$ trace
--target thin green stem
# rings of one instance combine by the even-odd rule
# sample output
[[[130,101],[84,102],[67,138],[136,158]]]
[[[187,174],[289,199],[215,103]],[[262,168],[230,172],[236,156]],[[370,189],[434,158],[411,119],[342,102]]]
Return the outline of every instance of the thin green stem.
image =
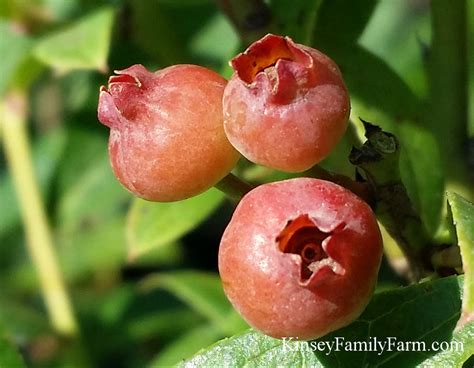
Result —
[[[468,153],[467,134],[467,110],[468,92],[467,83],[468,79],[467,70],[467,49],[466,0],[451,1],[441,0],[432,0],[432,40],[429,64],[430,97],[429,104],[429,120],[430,126],[436,137],[442,153],[443,163],[449,189],[460,192],[472,199],[474,194],[468,180],[468,165],[466,158]]]
[[[269,32],[271,25],[271,13],[264,1],[260,0],[216,0],[216,3],[221,10],[226,15],[237,31],[240,37],[246,45],[248,45]]]
[[[24,228],[26,233],[28,250],[38,275],[45,304],[53,327],[59,334],[67,336],[78,336],[78,327],[60,270],[54,249],[53,242],[45,211],[34,172],[31,153],[26,124],[27,108],[27,99],[24,92],[11,92],[1,101],[0,108],[2,112],[0,123],[8,166],[13,179],[23,219]]]
[[[221,181],[216,184],[215,187],[216,188],[224,193],[229,197],[234,200],[239,201],[248,192],[253,189],[253,186],[245,182],[236,176],[231,173],[224,177]]]

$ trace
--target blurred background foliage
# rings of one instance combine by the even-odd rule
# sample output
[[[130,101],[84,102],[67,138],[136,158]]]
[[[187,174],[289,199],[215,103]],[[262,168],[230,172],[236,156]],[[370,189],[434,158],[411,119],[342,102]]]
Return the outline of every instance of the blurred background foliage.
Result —
[[[0,93],[5,104],[11,91],[25,95],[27,131],[35,175],[61,267],[79,323],[81,339],[58,334],[49,323],[36,272],[28,253],[19,202],[5,156],[0,153],[0,337],[20,347],[25,363],[34,366],[103,366],[130,367],[173,364],[224,337],[246,330],[246,324],[233,312],[222,291],[217,273],[217,251],[219,239],[235,205],[215,189],[195,198],[178,203],[158,204],[135,199],[118,184],[109,166],[107,151],[108,129],[99,123],[96,115],[99,85],[105,85],[111,72],[140,62],[152,71],[178,62],[205,65],[229,78],[228,60],[243,49],[255,35],[239,31],[212,0],[0,0]],[[458,59],[453,61],[433,45],[432,9],[428,0],[297,1],[268,0],[272,22],[267,28],[324,50],[339,63],[351,93],[353,125],[333,154],[321,164],[324,168],[353,176],[354,170],[346,158],[351,147],[362,135],[358,117],[375,122],[398,135],[402,143],[402,177],[429,233],[438,244],[453,240],[443,221],[445,187],[452,188],[472,199],[473,187],[468,178],[473,169],[467,166],[467,133],[474,137],[472,56],[469,70],[457,77],[471,81],[458,87],[459,79],[438,81],[439,70],[463,68]],[[285,174],[254,166],[242,161],[236,171],[251,181],[262,182],[284,178]],[[384,263],[379,288],[387,288],[404,282]],[[445,118],[455,108],[467,112],[469,103],[471,118]],[[470,102],[443,98],[459,87]],[[450,16],[449,1],[445,1],[446,28],[455,27],[456,14]],[[2,358],[14,365],[18,357],[13,355]],[[448,46],[455,50],[458,39]],[[0,130],[0,141],[8,138]],[[474,16],[472,3],[468,10]],[[470,24],[471,41],[474,27]]]

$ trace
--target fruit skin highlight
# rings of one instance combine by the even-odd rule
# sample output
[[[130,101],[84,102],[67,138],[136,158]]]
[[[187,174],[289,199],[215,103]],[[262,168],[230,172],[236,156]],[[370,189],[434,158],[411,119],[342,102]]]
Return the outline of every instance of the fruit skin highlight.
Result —
[[[334,183],[311,178],[299,178],[262,185],[252,190],[239,203],[222,238],[219,251],[219,270],[225,292],[232,304],[247,322],[257,330],[276,338],[291,337],[302,339],[315,339],[350,323],[360,315],[373,293],[382,256],[382,239],[374,214],[367,204],[351,192]]]
[[[233,146],[244,156],[251,161],[272,168],[289,172],[300,172],[310,168],[329,154],[345,132],[350,110],[349,95],[337,65],[327,56],[315,49],[295,43],[289,38],[269,34],[254,43],[243,53],[236,56],[230,63],[235,72],[226,87],[223,99],[224,123],[226,134]]]
[[[119,181],[130,191],[137,196],[152,201],[175,201],[191,197],[208,189],[229,173],[239,158],[238,152],[230,145],[223,130],[222,97],[226,80],[216,73],[206,68],[194,65],[175,65],[153,73],[138,64],[121,71],[116,71],[116,75],[110,77],[107,88],[102,87],[100,91],[98,117],[101,122],[110,128],[109,152],[112,168]]]

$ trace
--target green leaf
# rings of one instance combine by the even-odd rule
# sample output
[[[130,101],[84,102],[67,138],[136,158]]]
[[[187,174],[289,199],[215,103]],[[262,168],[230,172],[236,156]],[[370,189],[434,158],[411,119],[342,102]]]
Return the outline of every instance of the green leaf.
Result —
[[[332,44],[341,47],[352,43],[356,43],[358,38],[361,34],[370,18],[377,2],[376,0],[365,0],[354,2],[348,2],[345,0],[324,0],[319,10],[318,19],[314,31],[314,37],[317,43]]]
[[[27,367],[26,366],[22,358],[18,352],[10,343],[10,342],[0,337],[0,367],[17,368]]]
[[[136,318],[129,322],[127,329],[134,340],[142,341],[143,340],[161,337],[166,340],[174,339],[178,335],[189,329],[195,328],[198,324],[202,323],[202,317],[197,314],[192,310],[184,306],[182,307],[174,307],[167,310],[160,309],[153,313]]]
[[[169,5],[183,8],[188,6],[203,5],[207,5],[213,1],[211,0],[180,0],[177,4],[176,0],[156,0],[157,3]]]
[[[2,96],[15,78],[18,68],[22,65],[23,61],[27,58],[30,52],[32,44],[32,40],[25,36],[19,33],[15,33],[11,24],[5,21],[0,21],[0,34],[2,35],[0,38],[0,55],[2,55],[2,61],[0,64],[0,75],[2,76],[0,79],[0,96]]]
[[[456,230],[457,240],[460,248],[465,276],[462,314],[460,322],[461,325],[469,321],[474,322],[474,205],[456,193],[447,192],[447,196],[453,220]]]
[[[49,34],[39,41],[33,51],[35,56],[44,63],[63,73],[76,69],[96,69],[100,71],[107,71],[107,55],[108,55],[113,24],[114,12],[112,8],[105,7],[90,14],[70,25],[66,28],[52,34]]]
[[[123,216],[117,215],[96,223],[88,223],[86,218],[82,227],[72,232],[60,233],[57,237],[57,241],[61,247],[59,253],[61,267],[68,281],[76,281],[91,275],[114,271],[123,265],[126,260],[126,252],[125,235],[123,230],[125,225]]]
[[[400,162],[401,168],[402,180],[406,187],[409,195],[413,201],[420,214],[424,224],[428,232],[431,236],[435,235],[439,227],[444,204],[444,177],[440,154],[435,138],[430,132],[423,128],[407,122],[400,124],[398,130],[400,139],[402,146]]]
[[[136,44],[152,56],[155,61],[161,65],[167,65],[192,62],[202,64],[199,60],[192,60],[193,55],[189,54],[189,45],[207,22],[217,11],[216,6],[210,1],[187,0],[178,2],[170,0],[162,1],[130,0],[131,11],[131,25],[134,31],[131,35]],[[222,34],[220,39],[211,47],[216,48],[226,47],[228,42],[233,40],[225,38],[227,33]],[[220,42],[225,39],[225,42]]]
[[[177,240],[185,234],[193,229],[208,217],[219,205],[222,201],[224,197],[222,193],[213,188],[204,193],[189,199],[177,202],[163,203],[148,202],[141,199],[135,199],[129,212],[127,224],[127,231],[129,259],[134,259]]]
[[[375,10],[362,34],[358,40],[358,44],[364,47],[389,64],[419,96],[426,96],[427,86],[425,66],[428,52],[427,51],[431,31],[430,24],[430,15],[427,8],[419,8],[415,11],[416,4],[406,1],[379,1]]]
[[[343,0],[335,0],[331,1],[325,0],[320,8],[317,21],[314,31],[314,40],[313,45],[334,59],[340,68],[350,92],[352,100],[356,99],[358,105],[363,105],[366,110],[375,110],[394,121],[407,120],[415,121],[419,118],[421,102],[402,78],[383,60],[359,44],[358,39],[368,22],[377,2],[373,0],[365,0],[355,3],[347,2]],[[380,126],[383,122],[361,115],[356,110],[355,118],[360,116],[369,121],[376,121]]]
[[[408,119],[415,120],[419,117],[421,102],[400,76],[383,60],[359,45],[358,39],[364,30],[377,3],[375,0],[364,0],[360,2],[348,3],[343,0],[334,0],[332,1],[324,1],[319,10],[317,22],[314,31],[314,40],[313,45],[327,54],[336,61],[340,68],[352,97],[357,99],[357,103],[368,110],[376,110],[395,121]],[[370,117],[361,115],[356,113],[354,117],[361,116],[370,121]],[[380,121],[373,120],[380,124],[384,123]]]
[[[59,201],[57,209],[58,219],[56,235],[57,242],[60,246],[60,255],[61,263],[69,280],[74,280],[94,273],[117,268],[125,263],[126,247],[125,220],[125,209],[130,200],[131,196],[118,182],[111,169],[106,149],[106,143],[102,138],[90,133],[81,133],[73,130],[69,132],[71,141],[68,146],[61,164],[61,171],[58,180]]]
[[[187,59],[186,50],[176,33],[179,28],[171,22],[169,17],[164,14],[163,5],[157,1],[133,0],[129,3],[132,10],[131,21],[134,29],[133,36],[137,45],[146,51],[162,64],[167,65],[182,62]]]
[[[218,68],[221,69],[228,66],[228,62],[236,53],[239,43],[239,38],[235,31],[226,19],[221,13],[217,13],[199,30],[193,38],[190,46],[190,50],[192,54],[197,56],[201,60],[218,64]],[[222,38],[226,40],[226,42],[221,42]]]
[[[281,340],[272,338],[251,330],[245,333],[224,340],[179,365],[181,367],[207,367],[220,366],[225,362],[226,366],[267,367],[294,367],[298,366],[327,367],[413,367],[433,357],[437,352],[427,350],[423,352],[407,349],[406,345],[401,346],[405,351],[395,347],[391,350],[364,349],[359,345],[359,351],[354,350],[354,342],[374,343],[374,339],[382,343],[388,343],[389,339],[399,342],[422,342],[430,350],[433,343],[450,342],[453,338],[452,333],[460,313],[461,301],[462,277],[447,278],[383,292],[376,294],[362,315],[355,322],[320,339],[314,340],[312,344],[296,340]],[[458,367],[472,354],[472,330],[467,330],[455,336],[467,348],[461,356],[456,353],[446,357],[444,362],[449,362],[448,366]],[[342,344],[339,349],[335,350],[337,340]],[[352,352],[348,344],[352,342]],[[332,351],[327,347],[332,343]]]
[[[455,331],[449,344],[454,348],[452,350],[442,351],[423,361],[424,362],[417,367],[421,368],[432,367],[436,368],[453,367],[461,368],[463,367],[467,368],[468,366],[462,364],[474,355],[474,323],[470,323],[459,330]]]
[[[138,256],[131,258],[130,257],[127,259],[127,263],[134,266],[138,268],[142,267],[145,268],[154,267],[158,265],[163,266],[163,265],[170,266],[176,266],[183,261],[183,257],[185,253],[182,243],[179,241],[163,244],[156,248],[154,248],[152,252],[144,253]]]
[[[22,301],[15,300],[13,296],[5,293],[0,293],[0,327],[4,327],[5,330],[10,332],[14,336],[18,336],[25,339],[31,340],[37,337],[46,331],[50,331],[50,327],[47,319],[45,315],[36,310],[32,306],[28,305]]]
[[[311,1],[303,0],[272,0],[270,3],[270,8],[278,26],[278,33],[286,36],[290,36],[295,42],[306,44],[310,44],[313,35],[315,23],[318,16],[318,11],[321,6],[322,0],[315,0]]]
[[[65,150],[64,150],[58,171],[57,185],[60,195],[64,195],[70,190],[77,185],[78,180],[83,180],[82,177],[87,175],[86,173],[99,162],[105,162],[107,155],[107,137],[98,133],[94,130],[92,125],[99,125],[96,120],[88,122],[91,124],[84,124],[84,121],[80,122],[67,122],[67,142]],[[109,167],[104,175],[110,176],[112,171]],[[67,89],[74,89],[74,86],[68,85]],[[97,95],[96,100],[94,106],[97,109]],[[72,73],[67,76],[71,77],[76,73]]]
[[[77,173],[75,184],[72,186],[62,195],[58,209],[59,213],[61,232],[74,232],[107,220],[107,216],[110,216],[120,210],[128,203],[130,196],[120,185],[113,174],[105,150],[102,157],[98,157],[86,170]]]
[[[174,341],[167,345],[149,365],[151,367],[157,367],[155,368],[170,366],[191,356],[198,351],[222,338],[222,332],[214,326],[206,324],[190,330],[183,334]]]
[[[152,275],[143,280],[142,286],[146,291],[157,287],[165,289],[176,296],[198,313],[205,317],[224,333],[235,333],[235,321],[229,318],[233,310],[223,291],[218,274],[194,271],[175,271],[173,272],[163,273]],[[238,324],[236,330],[240,330]]]
[[[337,63],[340,68],[351,95],[354,117],[362,117],[366,120],[374,121],[383,126],[385,120],[389,119],[394,123],[408,120],[416,122],[420,119],[421,101],[398,74],[384,61],[364,48],[356,45],[338,49],[327,49],[326,51]],[[381,119],[374,120],[369,116],[362,114],[362,110],[377,114]]]
[[[275,339],[251,330],[249,331],[223,340],[212,346],[207,350],[203,350],[189,360],[181,363],[177,367],[216,367],[221,366],[225,361],[225,365],[231,367],[257,367],[262,366],[269,367],[323,367],[322,363],[317,359],[315,354],[309,352],[291,351],[284,347],[282,340]],[[291,343],[287,345],[293,347]]]

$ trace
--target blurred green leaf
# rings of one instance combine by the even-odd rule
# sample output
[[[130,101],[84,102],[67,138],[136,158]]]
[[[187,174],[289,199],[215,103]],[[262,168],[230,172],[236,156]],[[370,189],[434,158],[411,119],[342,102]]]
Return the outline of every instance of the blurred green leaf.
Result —
[[[133,29],[132,37],[136,44],[153,57],[155,63],[157,62],[162,66],[167,66],[173,64],[194,62],[191,57],[189,47],[193,39],[200,30],[218,10],[212,1],[162,1],[132,0],[130,4],[131,8],[131,21]],[[219,40],[218,44],[225,44],[225,37],[224,33]],[[221,47],[217,45],[213,47]]]
[[[122,188],[116,179],[112,172],[104,146],[103,154],[95,159],[85,170],[76,172],[75,181],[61,197],[58,209],[58,219],[61,233],[73,232],[90,227],[106,221],[116,213],[123,210],[128,203],[130,197],[129,193]]]
[[[115,270],[119,269],[125,262],[126,249],[124,229],[125,223],[123,216],[113,216],[95,224],[88,224],[71,233],[61,233],[57,238],[60,248],[59,252],[61,267],[67,279],[71,281],[77,281],[94,274],[111,273]]]
[[[314,31],[314,40],[313,45],[320,49],[336,61],[340,68],[352,96],[356,97],[367,109],[377,109],[382,111],[393,119],[398,120],[407,117],[412,118],[419,113],[420,102],[403,80],[381,59],[357,44],[358,39],[368,22],[377,2],[373,0],[365,0],[360,3],[348,3],[342,0],[330,1],[325,0],[320,8],[316,25]]]
[[[189,6],[208,4],[212,3],[212,0],[180,0],[177,4],[176,0],[156,0],[157,3],[180,7],[184,7]]]
[[[343,338],[344,343],[358,341],[369,341],[375,337],[380,341],[387,341],[387,338],[396,338],[398,342],[424,342],[429,350],[434,342],[453,341],[452,333],[460,313],[461,301],[462,278],[451,277],[379,293],[375,295],[363,314],[352,324],[315,341],[335,343],[336,338]],[[436,353],[433,351],[399,351],[395,348],[390,351],[349,351],[348,349],[330,353],[326,350],[315,351],[309,347],[305,349],[300,346],[301,342],[296,340],[286,341],[270,338],[254,331],[250,331],[225,340],[196,355],[190,360],[182,363],[180,367],[205,367],[218,366],[224,362],[229,366],[240,366],[293,367],[297,366],[332,367],[352,367],[356,366],[399,367],[416,366]],[[448,366],[459,367],[469,358],[472,352],[472,330],[458,336],[468,349],[460,353],[456,352],[446,359]]]
[[[217,70],[222,70],[223,68],[228,66],[228,61],[236,54],[236,50],[239,45],[239,38],[229,23],[221,13],[217,13],[199,30],[193,38],[190,45],[190,52],[200,60],[206,61],[208,63],[217,64]],[[227,42],[221,42],[224,38]]]
[[[127,191],[122,188],[113,174],[108,158],[105,139],[90,132],[84,132],[80,130],[70,129],[68,139],[72,142],[68,145],[60,166],[61,171],[58,179],[59,201],[57,208],[57,221],[56,238],[60,247],[61,264],[69,280],[74,280],[101,271],[118,268],[125,262],[126,245],[125,236],[125,211],[131,197]]]
[[[429,32],[430,28],[428,12],[420,11],[424,5],[406,1],[387,1],[365,0],[355,3],[349,3],[344,0],[325,0],[320,7],[314,33],[314,45],[326,52],[340,65],[345,77],[350,78],[342,65],[346,62],[352,63],[352,69],[366,69],[371,70],[376,67],[374,75],[367,74],[362,77],[365,81],[352,84],[348,82],[351,93],[358,92],[357,89],[364,88],[364,84],[372,84],[372,79],[385,83],[387,89],[378,89],[373,95],[387,91],[394,90],[402,92],[398,79],[409,85],[408,94],[402,94],[392,97],[395,101],[401,99],[403,104],[399,111],[413,119],[413,109],[405,113],[405,105],[410,106],[409,100],[413,98],[412,89],[421,95],[425,92],[426,84],[423,56],[423,51],[420,40],[429,39]],[[364,57],[359,55],[354,59],[353,53],[358,54],[358,47],[370,54]],[[379,59],[378,63],[372,60],[372,55]],[[370,101],[370,96],[365,96],[363,100]],[[392,117],[397,118],[396,114],[392,112]],[[383,70],[384,75],[377,75]],[[389,68],[381,65],[386,64]]]
[[[73,15],[77,13],[81,6],[81,0],[70,0],[66,1],[58,0],[41,0],[46,5],[47,10],[56,21],[61,20],[65,20],[70,19]]]
[[[17,22],[22,26],[31,27],[37,27],[39,22],[40,23],[50,20],[50,15],[45,7],[46,0],[2,0],[0,3],[0,18],[7,18],[12,21]]]
[[[346,47],[350,44],[355,44],[363,31],[370,18],[377,3],[377,0],[363,0],[356,2],[348,2],[345,0],[324,0],[319,10],[316,26],[314,28],[314,37],[316,44],[329,45],[342,48]]]
[[[160,245],[159,247],[155,248],[150,252],[144,253],[136,257],[130,258],[127,259],[127,263],[132,266],[138,268],[142,267],[144,268],[156,266],[158,265],[175,266],[179,265],[183,260],[184,253],[183,249],[183,245],[180,241],[176,241]]]
[[[457,239],[461,252],[464,273],[465,273],[463,304],[463,310],[461,318],[461,324],[470,320],[474,324],[474,205],[456,193],[448,192],[447,197],[456,231]]]
[[[38,138],[34,145],[32,154],[35,170],[43,198],[48,200],[53,180],[66,144],[66,132],[62,129],[56,129]],[[10,177],[7,172],[0,176],[0,196],[1,200],[0,207],[0,237],[13,230],[20,222],[20,215],[15,191]]]
[[[126,209],[131,197],[129,193],[121,187],[112,172],[108,160],[106,139],[93,131],[73,128],[65,130],[56,130],[40,139],[34,151],[35,164],[42,188],[55,189],[55,237],[58,247],[61,267],[69,281],[80,279],[105,270],[116,269],[125,263],[126,255],[125,220]],[[0,184],[0,193],[2,197],[0,216],[0,233],[11,231],[19,222],[19,214],[11,184]],[[9,284],[22,290],[30,290],[38,286],[36,276],[28,259],[16,259],[17,269],[9,271],[8,279]]]
[[[312,38],[316,20],[318,16],[318,10],[322,7],[323,0],[315,0],[311,1],[303,0],[271,0],[270,5],[271,10],[278,28],[278,33],[290,37],[296,42],[310,45]]]
[[[114,9],[105,6],[104,8],[97,10],[63,29],[52,34],[48,34],[38,42],[34,49],[34,54],[39,60],[48,65],[63,73],[76,69],[95,69],[105,72],[107,69],[107,57],[109,50],[114,14]]]
[[[170,366],[171,366],[183,360],[188,358],[201,349],[219,340],[222,336],[222,332],[211,325],[207,324],[194,328],[178,337],[177,339],[166,346],[148,366],[156,368]],[[222,361],[215,367],[220,367],[225,363]]]
[[[385,116],[385,121],[388,117],[394,122],[400,122],[406,120],[410,120],[416,122],[420,119],[421,111],[421,102],[400,76],[393,71],[385,62],[373,54],[359,46],[347,47],[328,51],[328,55],[335,59],[341,70],[352,98],[357,101],[357,105],[365,110],[376,112],[380,116]],[[353,104],[353,112],[356,118],[360,116],[368,120],[369,118],[358,113]],[[379,124],[383,124],[382,120]]]
[[[351,150],[353,146],[358,146],[362,144],[356,132],[356,129],[353,122],[349,121],[348,127],[342,138],[329,154],[319,165],[326,169],[335,173],[352,177],[354,176],[354,167],[348,159]]]
[[[97,108],[97,96],[99,87],[93,71],[89,71],[80,70],[69,73],[60,80],[61,86],[61,92],[63,96],[64,108],[68,111],[80,112],[81,111],[88,110],[95,111]]]
[[[30,52],[33,42],[30,38],[20,33],[13,30],[13,25],[0,19],[0,55],[2,55],[2,61],[0,64],[0,97],[5,93],[7,89],[15,79],[19,68],[27,58]]]
[[[107,155],[107,136],[97,132],[94,128],[99,126],[96,119],[89,121],[89,119],[78,122],[68,122],[66,131],[67,135],[67,143],[58,169],[57,188],[61,196],[66,193],[77,184],[78,178],[82,177],[88,171],[99,162],[105,162]],[[108,173],[104,175],[110,176],[111,168],[107,168]],[[73,72],[68,76],[73,76]],[[68,87],[72,89],[73,85]]]
[[[197,271],[173,271],[175,272],[162,273],[149,276],[142,281],[142,286],[144,290],[148,290],[156,288],[162,288],[167,290],[188,305],[197,312],[211,321],[217,328],[225,328],[229,314],[233,310],[225,295],[219,278],[217,274]]]
[[[431,236],[435,235],[439,227],[440,222],[443,209],[444,193],[444,177],[440,154],[435,138],[430,132],[423,128],[412,124],[408,122],[401,123],[398,130],[402,147],[401,167],[402,180],[407,188],[410,197],[419,211],[426,229]]]
[[[394,122],[406,120],[418,121],[421,113],[421,102],[405,82],[386,62],[358,44],[358,38],[362,33],[368,22],[377,2],[373,0],[364,0],[360,3],[348,3],[342,0],[330,1],[325,0],[319,10],[318,17],[314,32],[314,40],[313,45],[333,58],[341,70],[351,95],[352,100],[357,102],[353,105],[354,118],[362,117],[370,121],[375,121],[385,129],[391,131],[387,126],[383,126],[383,120],[389,118]],[[384,116],[384,119],[372,119],[359,113],[354,105],[361,107],[366,111],[375,111],[380,116]]]
[[[169,339],[175,339],[177,335],[182,333],[188,329],[192,329],[200,323],[202,323],[202,319],[195,311],[185,307],[175,307],[168,310],[157,310],[155,313],[146,315],[132,320],[128,325],[128,330],[133,338],[140,341],[150,339],[150,338],[163,337]]]
[[[163,4],[157,1],[135,0],[131,0],[130,5],[132,9],[132,16],[131,20],[134,30],[133,35],[136,43],[165,66],[181,62],[187,59],[186,55],[186,51],[176,34],[176,27],[172,25],[171,21],[164,13],[163,8]]]
[[[10,295],[2,293],[0,295],[0,326],[1,326],[12,335],[23,340],[32,339],[36,337],[40,334],[49,331],[50,327],[46,316],[27,304],[16,300]]]
[[[68,282],[72,283],[86,280],[93,276],[108,275],[111,279],[116,271],[126,263],[126,248],[124,232],[124,216],[116,215],[100,222],[91,224],[86,223],[74,231],[62,232],[58,231],[55,238],[58,248],[58,256],[61,269]],[[28,258],[17,259],[16,266],[10,269],[8,274],[4,275],[5,281],[10,288],[22,293],[34,292],[40,287],[36,272]]]
[[[377,2],[377,6],[362,34],[358,40],[358,44],[362,46],[386,62],[410,87],[419,96],[426,96],[427,90],[427,84],[425,67],[428,56],[428,46],[431,34],[429,4],[428,2],[401,1],[382,0]]]
[[[217,190],[212,188],[206,192],[197,196],[183,201],[167,203],[157,203],[145,201],[141,199],[135,199],[129,212],[127,224],[127,234],[129,259],[133,259],[141,256],[169,243],[176,241],[182,236],[197,226],[203,221],[217,208],[224,198],[223,194]]]
[[[18,352],[10,343],[10,342],[0,336],[0,367],[10,368],[21,368],[26,366],[22,358]]]

